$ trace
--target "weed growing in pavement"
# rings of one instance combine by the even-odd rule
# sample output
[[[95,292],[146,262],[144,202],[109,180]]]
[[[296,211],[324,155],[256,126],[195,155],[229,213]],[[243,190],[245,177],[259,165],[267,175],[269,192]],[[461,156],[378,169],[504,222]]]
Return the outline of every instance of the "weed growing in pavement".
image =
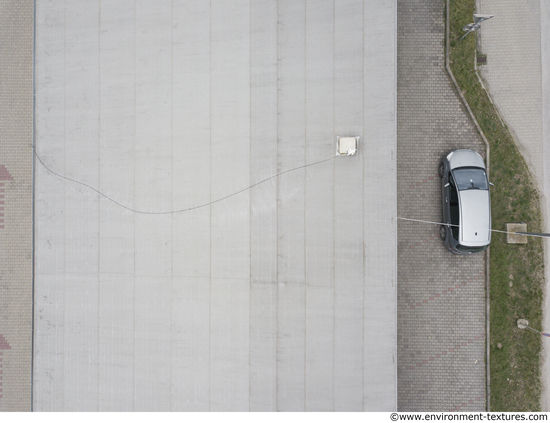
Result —
[[[541,382],[540,369],[541,337],[530,331],[518,329],[516,323],[519,318],[527,318],[533,328],[541,329],[544,274],[543,250],[542,239],[530,237],[526,245],[506,244],[506,234],[493,233],[490,251],[490,363],[491,411],[540,411]],[[460,41],[463,34],[462,27],[472,21],[476,0],[450,0],[450,64],[454,75],[470,107],[490,144],[490,179],[495,185],[491,190],[492,212],[492,225],[494,229],[505,230],[505,223],[526,222],[530,232],[541,232],[542,221],[539,194],[532,176],[507,127],[501,123],[498,113],[478,80],[474,67],[474,57],[476,46],[476,34],[470,34]]]

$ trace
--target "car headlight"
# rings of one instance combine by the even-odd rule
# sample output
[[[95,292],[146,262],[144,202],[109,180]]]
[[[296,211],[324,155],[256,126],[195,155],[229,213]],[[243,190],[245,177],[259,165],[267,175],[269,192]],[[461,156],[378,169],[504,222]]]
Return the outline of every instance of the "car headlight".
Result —
[[[446,157],[447,160],[450,160],[454,153],[455,152],[450,152],[452,153],[449,153]]]

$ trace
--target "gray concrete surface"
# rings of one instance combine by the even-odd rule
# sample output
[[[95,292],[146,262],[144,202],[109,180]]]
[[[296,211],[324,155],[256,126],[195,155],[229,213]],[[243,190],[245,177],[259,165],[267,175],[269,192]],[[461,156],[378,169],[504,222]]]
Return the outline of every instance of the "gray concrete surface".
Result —
[[[510,1],[478,0],[478,9],[482,13],[489,11],[496,16],[480,30],[478,41],[481,49],[488,57],[488,64],[481,67],[481,74],[488,83],[491,94],[503,116],[531,170],[540,191],[545,232],[550,232],[550,186],[549,182],[550,168],[550,132],[548,124],[550,117],[550,88],[548,83],[550,76],[550,9],[547,1],[531,0],[520,3]],[[550,378],[550,345],[543,340],[543,364],[542,368],[544,391],[541,397],[541,405],[546,412],[550,410],[549,396]],[[543,330],[550,328],[548,285],[550,274],[548,242],[545,242],[546,293],[544,303]]]
[[[131,212],[98,195],[93,190],[55,176],[39,164],[36,169],[36,234],[34,409],[38,411],[135,410],[224,410],[388,411],[397,409],[396,362],[396,2],[289,0],[255,2],[149,1],[120,0],[105,2],[36,1],[36,138],[38,154],[56,172],[96,188],[129,208],[149,212],[182,209],[214,201],[281,172],[334,156],[336,135],[361,135],[358,156],[342,157],[285,174],[225,200],[184,213],[156,215]]]
[[[485,253],[467,256],[455,256],[446,250],[439,236],[439,226],[417,222],[399,221],[398,229],[398,410],[403,411],[482,411],[486,409],[485,338]],[[460,148],[470,148],[484,155],[484,145],[468,115],[445,69],[444,42],[445,33],[444,10],[445,3],[440,1],[398,0],[398,133],[398,216],[435,222],[442,222],[441,183],[436,170],[442,156],[452,150]]]
[[[478,13],[490,13],[496,16],[483,24],[479,32],[478,43],[479,48],[487,57],[487,64],[480,67],[480,71],[496,104],[513,134],[520,150],[525,158],[541,190],[543,189],[542,121],[541,68],[541,37],[540,0],[526,0],[519,4],[511,0],[477,0]]]
[[[0,0],[0,232],[0,411],[31,411],[32,311],[32,202],[33,154],[32,150],[33,134],[33,88],[32,84],[33,60],[33,0]]]

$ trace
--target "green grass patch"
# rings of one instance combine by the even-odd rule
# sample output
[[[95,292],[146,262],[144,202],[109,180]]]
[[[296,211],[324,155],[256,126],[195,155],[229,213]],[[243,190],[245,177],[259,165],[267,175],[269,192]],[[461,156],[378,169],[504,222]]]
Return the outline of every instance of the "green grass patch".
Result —
[[[493,233],[490,251],[490,357],[491,411],[539,411],[541,391],[540,367],[541,337],[534,332],[518,329],[516,323],[519,318],[528,318],[531,327],[541,330],[544,274],[542,239],[530,237],[526,245],[506,244],[506,234]],[[464,40],[459,41],[464,34],[461,27],[472,22],[475,9],[475,0],[450,0],[450,65],[456,79],[490,145],[490,179],[495,185],[491,190],[493,229],[505,230],[505,223],[527,222],[529,232],[541,232],[542,223],[539,194],[530,172],[507,127],[501,123],[496,110],[477,78],[474,66],[476,43],[476,33],[470,33]]]

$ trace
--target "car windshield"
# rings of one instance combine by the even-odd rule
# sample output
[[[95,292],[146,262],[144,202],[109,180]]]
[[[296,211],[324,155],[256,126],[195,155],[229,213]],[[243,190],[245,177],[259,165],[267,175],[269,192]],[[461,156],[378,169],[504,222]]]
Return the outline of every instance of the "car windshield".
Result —
[[[461,168],[453,170],[453,173],[457,186],[459,190],[477,189],[481,189],[488,190],[488,184],[486,174],[484,170],[479,168]]]

